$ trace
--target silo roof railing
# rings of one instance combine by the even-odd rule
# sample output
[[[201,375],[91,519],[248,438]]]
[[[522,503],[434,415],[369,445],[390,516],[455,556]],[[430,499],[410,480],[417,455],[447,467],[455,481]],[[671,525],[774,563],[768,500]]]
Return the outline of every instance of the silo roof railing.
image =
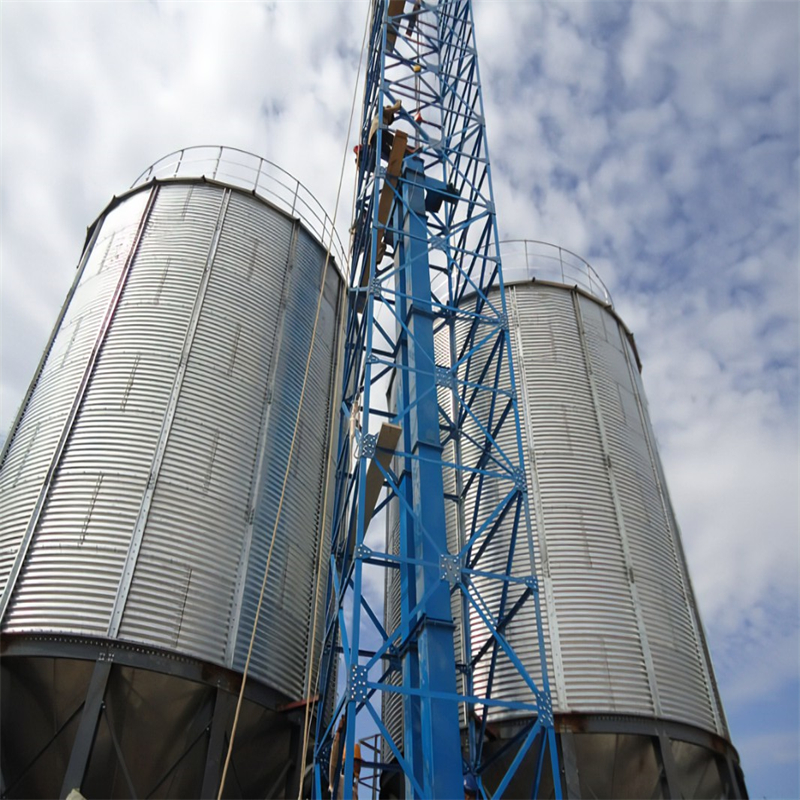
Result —
[[[300,220],[325,248],[330,247],[340,271],[346,268],[347,260],[344,248],[329,216],[310,191],[298,180],[282,168],[263,158],[236,148],[220,146],[195,146],[176,151],[163,157],[154,163],[135,180],[131,188],[156,180],[204,178],[248,191]]]
[[[575,285],[609,305],[614,305],[609,291],[592,266],[580,256],[560,246],[543,241],[518,239],[500,241],[500,250],[502,259],[504,280],[506,284],[533,279],[558,282],[570,286]]]

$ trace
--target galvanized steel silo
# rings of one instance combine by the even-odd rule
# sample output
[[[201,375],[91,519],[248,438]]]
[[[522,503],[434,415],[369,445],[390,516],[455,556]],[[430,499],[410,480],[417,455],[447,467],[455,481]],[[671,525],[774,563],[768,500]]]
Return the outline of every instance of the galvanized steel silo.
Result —
[[[744,785],[729,735],[651,425],[633,336],[614,310],[609,294],[589,263],[566,250],[541,242],[505,242],[502,250],[513,355],[523,415],[531,515],[538,553],[551,688],[568,797],[675,797],[740,796]],[[534,623],[523,616],[508,627],[518,654]],[[513,735],[514,721],[496,720],[506,736]],[[518,690],[509,679],[506,692]]]
[[[84,771],[84,794],[109,797],[127,793],[195,796],[217,790],[220,755],[243,671],[267,558],[270,570],[253,653],[230,790],[248,795],[282,792],[301,747],[292,705],[309,696],[322,624],[312,642],[312,609],[320,553],[324,566],[330,511],[323,518],[343,307],[342,250],[327,216],[300,183],[267,161],[228,148],[191,148],[158,161],[123,195],[114,199],[91,227],[76,278],[4,450],[0,467],[0,578],[3,660],[3,775],[5,796],[49,796],[61,790],[65,770]],[[309,351],[310,368],[281,519],[273,545],[271,540]],[[321,311],[312,352],[312,328],[323,278]],[[333,240],[330,264],[325,271],[327,245]]]
[[[634,337],[614,310],[609,294],[589,263],[566,250],[543,242],[521,241],[501,244],[512,350],[522,413],[530,513],[537,551],[544,633],[549,658],[550,680],[566,797],[738,797],[746,794],[737,755],[730,740],[648,412]],[[533,605],[528,603],[504,630],[534,679],[538,673]],[[491,750],[499,750],[522,728],[519,714],[490,712]],[[527,689],[516,674],[499,668],[494,674],[494,696],[527,698]],[[394,734],[402,727],[402,707],[393,696],[384,699],[384,719]],[[391,629],[399,616],[397,589],[390,575],[386,589],[386,621]],[[389,506],[386,547],[397,549],[397,510]],[[488,663],[486,657],[472,670],[476,686],[486,686]],[[448,518],[450,542],[460,541],[455,513]],[[492,604],[491,584],[474,577],[478,590]],[[476,447],[467,440],[462,448],[463,459],[478,458]],[[477,568],[491,570],[493,554],[488,548]],[[527,556],[512,568],[521,577],[528,571]],[[526,791],[526,770],[514,781],[518,791]],[[469,654],[459,652],[461,637],[456,635],[456,661],[463,663]],[[466,496],[464,514],[469,519],[474,498]],[[480,432],[467,430],[473,442],[480,442]],[[494,536],[510,536],[507,523]],[[472,641],[473,655],[482,643]]]

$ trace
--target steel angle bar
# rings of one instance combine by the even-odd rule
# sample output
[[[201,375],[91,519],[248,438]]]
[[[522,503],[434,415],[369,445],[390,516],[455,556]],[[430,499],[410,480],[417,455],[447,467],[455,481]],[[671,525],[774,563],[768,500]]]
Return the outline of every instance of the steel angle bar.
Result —
[[[473,389],[474,399],[478,392],[483,392],[506,397],[509,401],[513,400],[511,394],[506,390],[500,387],[488,387],[479,383],[459,378],[455,372],[450,371],[454,382],[458,387],[466,389]],[[462,398],[460,403],[464,403]]]
[[[494,415],[496,408],[496,403],[499,393],[491,391],[490,408],[485,426],[472,409],[479,390],[475,390],[469,403],[459,394],[457,398],[461,409],[458,419],[459,427],[463,426],[466,419],[471,417],[480,428],[485,438],[484,444],[479,449],[485,450],[485,456],[489,458],[489,451],[500,449],[497,443],[498,434],[506,420],[509,411],[513,406],[513,399],[506,396],[507,401],[495,422]],[[501,452],[513,472],[517,469],[509,456]],[[493,427],[493,431],[487,430],[487,426]]]
[[[386,508],[393,498],[393,494],[387,492],[387,496],[377,504],[372,515],[376,516]],[[397,484],[397,477],[389,468],[388,472],[391,477],[394,484]],[[391,418],[387,412],[386,417]]]
[[[342,696],[335,705],[330,721],[326,727],[322,728],[322,732],[323,738],[327,739],[332,733],[337,720],[342,712],[347,700],[346,695],[342,695]]]
[[[392,309],[392,314],[402,329],[403,333],[408,341],[414,342],[415,344],[419,344],[416,338],[409,328],[407,323],[403,316],[397,313],[396,309]],[[426,362],[435,369],[435,358],[433,354],[426,354]],[[422,371],[417,367],[411,367],[405,366],[405,369],[415,371],[415,372]],[[398,368],[403,368],[402,364],[398,363]],[[404,299],[408,299],[406,296]]]
[[[469,473],[478,473],[484,476],[495,478],[500,480],[508,477],[507,473],[502,473],[490,472],[473,468],[463,468],[453,462],[440,461],[442,466],[448,466]],[[423,533],[425,532],[425,528],[421,520],[399,491],[396,491],[395,495],[409,513],[413,514],[418,522]],[[414,461],[425,461],[429,460],[412,453],[405,453],[399,450],[395,450],[396,454]],[[388,483],[392,478],[388,471],[379,463],[375,462],[380,471],[386,478]],[[430,562],[416,560],[412,562],[421,565],[428,565]],[[509,493],[509,496],[518,494],[518,489],[516,488]],[[497,507],[500,511],[504,506],[505,501],[501,501]],[[392,488],[397,488],[394,484]],[[432,539],[429,540],[434,543]]]
[[[143,796],[148,800],[156,794],[158,790],[183,761],[192,751],[197,744],[203,737],[207,735],[208,727],[208,722],[188,737],[188,743],[184,748],[182,753],[177,757],[147,793]],[[133,793],[131,797],[137,797]]]
[[[490,444],[487,442],[483,449],[483,452],[478,462],[479,467],[469,471],[470,475],[464,487],[464,495],[468,494],[476,477],[478,478],[479,485],[478,489],[479,493],[483,488],[484,477],[498,477],[502,479],[510,480],[509,472],[505,472],[499,475],[485,471],[483,467],[489,457]],[[478,517],[477,511],[473,510],[473,520],[472,527],[473,530]],[[466,469],[461,471],[468,472]]]
[[[10,785],[3,783],[0,787],[3,797],[7,797],[13,795],[14,790],[36,764],[41,756],[43,755],[84,708],[85,699],[80,702],[72,713],[68,715],[55,732],[37,752],[25,767],[19,771]]]
[[[107,728],[109,733],[117,760],[117,763],[122,773],[131,798],[135,798],[138,796],[133,783],[115,728],[112,716],[108,705],[104,703],[102,707],[102,715],[105,719]],[[204,732],[209,729],[209,725],[205,726]]]
[[[528,750],[539,733],[543,731],[539,725],[535,724],[531,729],[506,772],[504,777],[494,793],[494,798],[501,798],[517,770]],[[541,768],[537,772],[537,782],[541,773]],[[544,746],[540,755],[540,759],[543,754]]]
[[[478,323],[486,325],[497,325],[500,315],[499,311],[492,315],[476,313],[468,309],[453,306],[450,300],[440,300],[432,290],[431,301],[434,313],[441,315],[436,319],[441,325],[447,323],[449,319],[475,319]],[[397,289],[392,290],[386,290],[394,299],[408,301],[411,297]],[[486,304],[493,308],[491,303]],[[440,268],[443,272],[446,268]]]
[[[497,503],[481,526],[473,533],[458,552],[458,556],[463,559],[488,530],[490,525],[492,526],[492,533],[502,521],[503,517],[507,512],[510,502],[517,494],[517,490],[515,487],[506,495],[504,499]],[[472,563],[476,563],[480,557],[480,552],[474,558]]]
[[[461,582],[462,591],[466,591],[468,595],[474,602],[479,604],[488,619],[492,620],[492,625],[497,624],[494,622],[495,614],[491,609],[490,603],[485,600],[483,594],[471,580]],[[500,618],[499,612],[496,618]]]
[[[393,684],[383,684],[367,681],[366,687],[406,696],[421,697],[431,694],[439,699],[461,702],[471,705],[478,705],[507,710],[515,710],[528,712],[532,714],[538,712],[538,706],[530,703],[488,697],[481,695],[467,695],[462,693],[430,692],[422,689],[410,688]]]
[[[410,764],[406,761],[394,742],[392,737],[380,717],[369,702],[366,707],[382,736],[384,740],[389,746],[402,769],[406,777],[406,779],[410,781],[417,796],[421,798],[426,796],[414,775],[414,771]]]
[[[462,591],[467,598],[470,604],[477,612],[490,634],[498,643],[519,674],[531,690],[538,696],[540,690],[529,674],[519,658],[509,644],[505,637],[497,629],[491,620],[489,616],[474,599],[465,586]]]
[[[475,354],[481,350],[483,346],[482,342],[492,342],[492,351],[484,363],[479,376],[472,385],[483,386],[492,364],[497,357],[497,350],[500,346],[501,337],[496,330],[487,334],[484,340],[480,341],[477,345],[473,343],[478,325],[473,323],[465,339],[462,349],[455,363],[466,368],[465,383],[469,383],[469,373],[473,367],[472,360]],[[479,389],[474,388],[470,399],[470,403],[474,400]],[[466,392],[463,400],[466,400]]]
[[[412,514],[419,532],[424,539],[435,549],[441,550],[439,543],[432,537],[421,517],[409,504],[403,493],[396,491],[395,494],[401,504],[408,513]],[[410,454],[402,453],[398,451],[400,455],[419,462],[427,460],[418,456]],[[376,461],[376,465],[387,480],[389,479],[388,473],[380,463]]]
[[[529,733],[531,729],[537,726],[541,728],[541,723],[539,719],[534,719],[522,726],[518,731],[490,756],[481,762],[478,771],[480,773],[484,773],[495,763],[501,759],[516,746],[522,743]]]
[[[496,631],[502,634],[508,621],[505,611],[508,600],[510,581],[502,581],[501,596],[499,606],[496,616]],[[519,504],[517,504],[514,525],[508,548],[508,557],[506,563],[506,573],[510,575],[513,565],[519,520]],[[491,695],[494,685],[494,680],[498,654],[498,641],[493,636],[492,640],[492,651],[490,667],[486,688],[486,693]],[[478,741],[483,743],[487,720],[487,716],[484,712],[481,724],[481,734]],[[470,584],[474,584],[470,578]],[[516,606],[512,611],[516,612]]]
[[[60,797],[65,798],[74,789],[80,790],[88,768],[91,755],[94,746],[107,688],[113,664],[109,661],[98,660],[94,666],[87,690],[80,719],[63,779]]]
[[[419,559],[411,558],[406,556],[376,551],[371,551],[369,559],[363,559],[372,563],[380,563],[384,565],[397,567],[402,566],[415,566],[433,568],[439,566],[439,564]]]
[[[516,577],[506,574],[496,573],[463,567],[461,572],[471,578],[475,576],[481,577],[488,580],[494,580],[500,582],[522,586],[528,590],[526,594],[530,594],[535,590],[531,587],[529,578],[522,578]]]
[[[381,658],[385,656],[390,646],[394,646],[400,648],[415,635],[418,624],[422,617],[422,612],[425,608],[427,602],[437,588],[432,586],[428,589],[410,612],[407,619],[403,622],[392,632],[390,632],[389,637],[378,649],[365,666],[369,669]],[[400,643],[396,645],[392,644],[399,638]]]
[[[373,377],[372,382],[375,384],[379,383],[385,376],[395,371],[395,364],[387,360],[377,359],[372,362],[386,368],[381,370]],[[394,416],[389,413],[373,409],[372,414],[378,414],[387,418]]]
[[[483,389],[480,384],[467,380],[457,382],[464,392],[458,392],[455,397],[458,403],[457,424],[462,431],[464,423],[468,418],[472,418],[485,438],[485,443],[478,448],[489,448],[496,445],[497,434],[505,421],[505,408],[509,408],[513,403],[513,399],[505,391],[497,390]],[[488,412],[483,412],[486,422],[482,422],[473,409],[480,393],[490,396],[490,406]],[[497,421],[493,420],[498,398],[505,398],[506,404]],[[513,471],[516,467],[510,456],[503,452],[502,455]],[[470,398],[466,399],[467,389],[472,389]],[[494,426],[494,433],[487,429]]]
[[[486,549],[493,540],[493,536],[506,517],[510,509],[514,506],[519,507],[518,495],[516,501],[513,499],[501,507],[497,507],[499,511],[498,515],[495,521],[492,525],[491,531],[484,535],[476,552],[470,552],[470,565],[477,565],[481,560]],[[474,515],[472,525],[474,527],[476,521]]]
[[[516,468],[514,463],[511,458],[498,444],[496,438],[499,429],[502,424],[502,419],[498,424],[493,434],[488,430],[472,409],[472,404],[465,403],[459,396],[459,402],[465,413],[463,418],[471,418],[485,438],[488,445],[486,456],[502,468],[504,465],[508,473],[504,469],[504,474],[511,475]],[[472,443],[477,444],[472,436],[464,434]],[[495,400],[498,394],[493,391],[492,404]],[[500,458],[504,464],[499,460],[495,454],[499,455]]]
[[[487,296],[492,287],[492,283],[495,279],[495,269],[490,275],[488,281],[485,272],[485,263],[479,269],[474,264],[471,270],[458,269],[457,274],[456,288],[452,301],[454,305],[461,306],[465,300],[470,286],[474,291],[474,301],[477,309],[481,309],[486,305],[495,308]]]
[[[459,368],[463,366],[468,366],[476,354],[482,351],[485,346],[492,344],[492,351],[496,350],[500,336],[498,330],[491,330],[475,343],[471,343],[475,338],[472,333],[477,330],[479,323],[479,319],[476,315],[475,321],[471,327],[470,334],[465,342],[461,353],[453,363],[453,368]],[[486,372],[490,367],[495,354],[493,353],[487,361],[480,379],[476,383],[472,384],[476,389],[483,388],[487,391],[499,391],[494,387],[486,386],[482,379],[486,377]],[[465,386],[469,382],[464,380]]]
[[[392,355],[396,357],[396,349],[397,345],[396,336],[392,336],[383,326],[380,322],[376,320],[375,325],[376,329],[386,341],[387,345],[391,346],[393,351]],[[385,304],[390,308],[393,315],[394,315],[394,308],[393,304]]]
[[[456,285],[457,291],[451,294],[451,302],[454,307],[460,308],[462,303],[469,288],[472,287],[475,293],[476,304],[480,302],[480,308],[486,306],[490,307],[499,319],[502,310],[497,309],[488,297],[488,293],[491,282],[486,286],[475,282],[471,271],[467,271],[459,268],[454,271],[457,279]]]
[[[381,638],[384,642],[388,637],[388,635],[364,596],[362,595],[360,599],[363,606],[369,618],[372,622]]]
[[[471,471],[471,474],[464,488],[465,495],[471,488],[476,475],[480,476],[479,481],[482,487],[484,477],[492,475],[492,473],[486,472],[483,468],[489,458],[492,445],[491,439],[487,439],[482,448],[483,452],[478,460],[479,467]],[[504,472],[499,475],[500,479],[511,480],[509,472]],[[473,516],[477,519],[477,512],[473,512]],[[503,413],[503,417],[507,416],[507,410]]]

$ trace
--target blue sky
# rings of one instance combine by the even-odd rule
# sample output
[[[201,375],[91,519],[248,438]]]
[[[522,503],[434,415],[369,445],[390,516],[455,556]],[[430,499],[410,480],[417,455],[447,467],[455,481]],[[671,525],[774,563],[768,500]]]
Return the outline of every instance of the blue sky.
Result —
[[[800,5],[795,2],[509,2],[476,2],[476,23],[499,222],[503,237],[544,239],[573,250],[591,262],[610,289],[618,311],[636,335],[644,366],[643,378],[729,722],[753,797],[798,797],[798,289]],[[150,163],[174,149],[193,144],[226,144],[262,154],[298,176],[332,213],[366,8],[366,2],[196,3],[5,3],[0,4],[1,57],[0,94],[2,260],[0,264],[0,431],[9,427],[73,275],[87,224]],[[343,240],[348,226],[349,194],[338,216]],[[348,157],[345,187],[353,185],[352,157]]]

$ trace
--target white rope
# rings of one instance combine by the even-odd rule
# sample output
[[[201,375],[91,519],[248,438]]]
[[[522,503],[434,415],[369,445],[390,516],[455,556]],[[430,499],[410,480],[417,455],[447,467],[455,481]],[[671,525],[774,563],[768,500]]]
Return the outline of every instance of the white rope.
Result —
[[[312,657],[319,615],[319,596],[323,572],[322,563],[323,540],[320,544],[318,553],[317,570],[313,604],[313,615],[311,641],[311,652],[309,656],[306,683],[308,687],[304,723],[304,731],[298,800],[302,800],[303,778],[306,769],[308,744],[312,719],[311,714],[311,709],[314,703],[313,696],[317,693],[311,690],[311,675],[313,666]],[[372,16],[371,9],[367,13],[351,107],[339,186],[340,191],[343,179],[355,108],[360,75],[366,46],[366,42]],[[323,498],[323,525],[327,513],[328,493],[329,480],[326,479]],[[358,174],[356,168],[353,189],[353,202],[351,206],[351,220],[354,215]],[[336,427],[331,420],[331,433],[328,453],[333,446],[333,433]],[[319,680],[320,671],[318,667],[316,678]],[[366,153],[360,153],[360,157],[366,158]],[[364,89],[366,93],[366,84]]]

